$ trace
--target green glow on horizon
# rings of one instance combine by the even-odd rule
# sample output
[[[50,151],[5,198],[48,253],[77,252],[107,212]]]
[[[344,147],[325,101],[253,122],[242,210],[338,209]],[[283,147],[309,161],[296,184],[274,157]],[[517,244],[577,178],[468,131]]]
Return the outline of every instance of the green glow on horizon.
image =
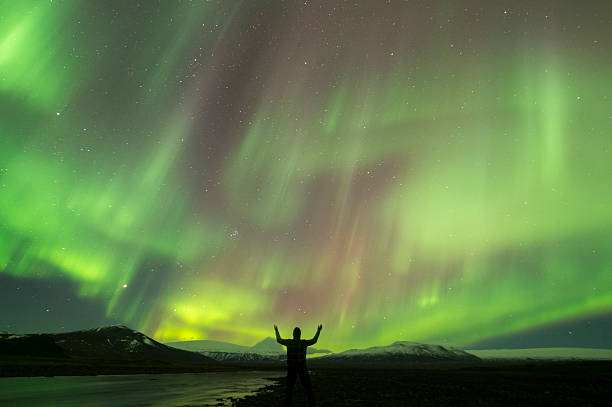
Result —
[[[97,32],[76,24],[77,3],[68,1],[52,5],[12,4],[0,19],[0,99],[10,102],[0,116],[0,271],[25,279],[68,278],[78,284],[78,296],[104,300],[107,315],[165,341],[209,338],[251,345],[271,333],[274,322],[285,332],[300,324],[306,336],[323,322],[320,347],[336,350],[408,340],[465,344],[558,322],[612,311],[612,183],[611,57],[602,51],[595,63],[588,62],[593,50],[556,47],[545,41],[516,49],[512,41],[485,55],[460,54],[441,39],[438,52],[418,61],[409,53],[379,56],[374,62],[353,49],[338,68],[347,67],[342,77],[322,81],[323,55],[297,58],[290,40],[279,39],[278,49],[262,48],[251,74],[229,81],[227,71],[240,70],[237,55],[248,54],[248,39],[231,31],[242,23],[238,6],[202,3],[163,5],[156,29],[127,51],[119,28],[100,25]],[[230,117],[220,117],[209,106],[236,87],[244,99],[226,108]],[[244,123],[220,135],[210,130],[223,121]],[[363,48],[378,51],[377,39],[364,37]],[[208,159],[202,145],[215,145]],[[252,86],[248,80],[258,74],[264,78]],[[99,86],[109,93],[89,96]],[[197,69],[191,65],[199,59],[206,62]]]

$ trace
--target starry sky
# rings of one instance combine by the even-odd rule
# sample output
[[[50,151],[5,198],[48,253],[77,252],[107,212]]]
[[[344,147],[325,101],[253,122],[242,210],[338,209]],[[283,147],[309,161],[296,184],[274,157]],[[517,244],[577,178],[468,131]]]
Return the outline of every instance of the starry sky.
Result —
[[[612,234],[612,3],[601,1],[244,0],[152,0],[148,1],[2,0],[0,18],[0,330],[11,332],[59,332],[121,322],[163,341],[212,339],[250,345],[272,334],[275,322],[285,337],[299,324],[306,338],[322,322],[321,346],[335,351],[407,340],[477,347],[612,346]]]

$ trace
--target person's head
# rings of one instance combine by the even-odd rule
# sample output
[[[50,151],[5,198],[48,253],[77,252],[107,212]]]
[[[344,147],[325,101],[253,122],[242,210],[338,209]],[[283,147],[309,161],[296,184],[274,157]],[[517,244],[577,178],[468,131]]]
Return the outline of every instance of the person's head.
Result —
[[[300,339],[301,335],[301,331],[299,327],[295,327],[293,331],[293,338],[296,339]]]

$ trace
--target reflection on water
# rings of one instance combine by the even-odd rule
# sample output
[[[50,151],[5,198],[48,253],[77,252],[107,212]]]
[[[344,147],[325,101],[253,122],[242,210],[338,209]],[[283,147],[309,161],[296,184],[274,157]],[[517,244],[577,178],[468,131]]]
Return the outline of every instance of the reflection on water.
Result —
[[[265,371],[254,371],[250,372],[220,372],[177,374],[143,375],[70,376],[22,378],[0,378],[0,406],[151,406],[155,407],[196,406],[216,405],[220,398],[239,397],[252,393],[271,382],[266,378],[281,377],[283,372]]]

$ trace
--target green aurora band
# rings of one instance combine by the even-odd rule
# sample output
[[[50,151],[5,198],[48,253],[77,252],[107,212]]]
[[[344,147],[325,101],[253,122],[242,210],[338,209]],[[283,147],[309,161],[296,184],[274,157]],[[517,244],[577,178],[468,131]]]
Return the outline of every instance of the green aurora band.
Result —
[[[287,21],[268,34],[275,46],[262,47],[257,32],[264,9],[237,2],[162,2],[146,12],[115,2],[116,9],[70,1],[3,2],[0,23],[0,271],[25,279],[69,278],[78,284],[80,297],[102,299],[107,305],[106,314],[163,341],[211,338],[249,344],[270,335],[272,323],[311,330],[321,321],[326,329],[320,345],[334,351],[406,340],[467,344],[548,324],[612,311],[612,57],[605,11],[596,26],[578,32],[561,14],[546,18],[534,11],[517,26],[490,23],[491,39],[470,31],[474,13],[451,3],[432,12],[433,20],[417,24],[423,6],[404,6],[364,25],[355,22],[367,6],[343,12],[354,19],[321,35],[289,28],[294,21],[316,21],[314,11],[282,12]],[[211,107],[220,101],[233,103],[219,118]],[[408,33],[390,24],[390,14],[405,22]],[[224,134],[211,130],[228,121]],[[246,59],[250,72],[239,66]],[[206,155],[204,144],[215,148]]]

